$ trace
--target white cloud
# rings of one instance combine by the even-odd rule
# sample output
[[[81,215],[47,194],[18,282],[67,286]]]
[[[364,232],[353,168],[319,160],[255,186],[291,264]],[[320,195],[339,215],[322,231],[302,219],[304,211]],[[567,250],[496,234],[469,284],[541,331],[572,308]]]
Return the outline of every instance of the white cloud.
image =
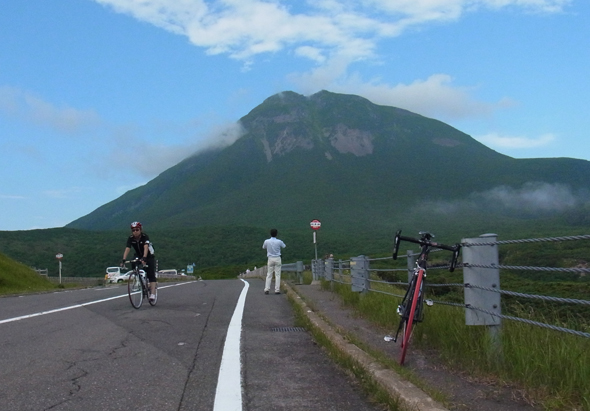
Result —
[[[19,195],[0,195],[0,199],[13,200],[21,200],[26,199],[26,197]]]
[[[239,138],[244,135],[244,130],[240,123],[231,123],[215,125],[197,138],[193,137],[190,142],[182,143],[173,145],[157,144],[150,143],[140,136],[137,130],[130,128],[121,128],[116,131],[116,139],[114,148],[104,161],[110,165],[108,169],[101,168],[97,170],[101,173],[107,173],[122,169],[131,170],[146,178],[152,178],[190,156],[207,149],[227,147],[232,144]],[[130,151],[129,147],[142,147],[139,149]]]
[[[471,95],[472,88],[454,86],[451,76],[444,74],[434,74],[424,80],[416,80],[410,84],[398,84],[394,86],[379,84],[364,83],[360,81],[349,81],[345,87],[357,94],[361,94],[377,104],[396,106],[427,116],[454,120],[469,117],[476,117],[488,115],[500,105],[476,101]]]
[[[466,198],[454,201],[434,201],[420,205],[425,209],[442,214],[455,214],[476,209],[481,211],[490,210],[496,212],[502,210],[536,213],[543,212],[562,212],[588,203],[589,199],[587,193],[574,193],[570,187],[564,184],[540,182],[527,182],[520,187],[498,186],[486,191],[473,193]]]
[[[376,42],[381,38],[397,36],[410,27],[431,22],[456,20],[466,12],[482,8],[497,9],[511,7],[540,12],[560,12],[571,0],[369,0],[353,2],[346,0],[308,1],[309,10],[301,13],[293,12],[294,7],[288,1],[236,0],[205,1],[201,0],[153,0],[149,1],[133,0],[94,0],[99,3],[111,7],[117,12],[128,14],[139,20],[148,22],[171,32],[187,36],[194,45],[206,48],[208,53],[214,54],[225,53],[236,59],[247,59],[260,53],[273,52],[289,47],[297,47],[310,43],[316,48],[339,49],[348,49],[350,44],[360,39]]]
[[[302,46],[295,49],[295,54],[299,56],[305,57],[318,63],[323,63],[326,59],[325,55],[322,52],[322,50],[316,47],[306,46]]]
[[[500,107],[501,103],[488,103],[476,101],[471,95],[472,89],[453,85],[448,74],[434,74],[426,79],[419,79],[410,84],[388,85],[349,74],[350,65],[359,61],[379,58],[377,51],[380,40],[398,36],[411,28],[431,23],[455,21],[463,15],[480,9],[495,10],[513,8],[531,12],[557,13],[563,10],[573,0],[366,0],[357,2],[348,0],[309,0],[306,5],[284,0],[175,0],[94,0],[99,3],[177,34],[184,35],[195,45],[204,48],[208,54],[225,54],[231,58],[244,61],[244,71],[252,69],[254,56],[265,53],[275,53],[286,50],[317,65],[306,73],[293,73],[288,77],[307,95],[323,89],[363,95],[376,103],[399,106],[429,116],[452,120],[473,116],[485,115]]]
[[[562,184],[536,183],[526,183],[522,187],[517,189],[505,186],[497,187],[489,191],[479,194],[485,201],[498,202],[507,208],[512,209],[541,210],[539,211],[561,211],[575,206],[579,202],[569,187]]]
[[[57,199],[66,199],[70,198],[79,197],[80,193],[87,192],[88,190],[87,188],[79,187],[71,187],[67,188],[50,190],[45,190],[41,193],[47,197]]]
[[[71,134],[76,134],[90,130],[100,123],[100,118],[93,110],[81,110],[66,106],[59,107],[31,93],[12,87],[4,86],[0,88],[0,114],[26,122],[30,122],[42,127],[47,127],[56,131]]]
[[[508,149],[524,149],[542,147],[546,146],[555,141],[556,137],[554,134],[548,133],[535,138],[520,136],[512,136],[502,135],[495,133],[487,133],[489,134],[473,137],[477,140],[492,147]]]
[[[346,76],[347,61],[332,59],[329,63],[310,72],[302,75],[292,74],[289,78],[306,94],[312,94],[318,90],[325,89],[335,92],[360,95],[377,104],[399,107],[429,117],[447,120],[456,120],[465,118],[486,116],[498,109],[508,106],[508,99],[503,99],[494,103],[481,102],[472,97],[471,91],[475,88],[463,87],[454,85],[451,76],[444,74],[434,74],[424,80],[417,80],[409,84],[399,84],[392,86],[375,81],[371,82],[366,82],[357,75]]]

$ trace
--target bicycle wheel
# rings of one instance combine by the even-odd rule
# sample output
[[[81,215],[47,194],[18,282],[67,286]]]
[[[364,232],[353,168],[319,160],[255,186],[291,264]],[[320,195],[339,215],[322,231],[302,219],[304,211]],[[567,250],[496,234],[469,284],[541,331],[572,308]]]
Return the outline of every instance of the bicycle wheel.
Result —
[[[404,364],[406,354],[412,332],[415,314],[418,301],[420,297],[420,288],[422,283],[423,273],[424,272],[421,268],[418,273],[416,282],[415,287],[410,298],[409,313],[404,325],[401,348],[402,348],[400,359],[400,365]]]
[[[153,300],[149,299],[149,296],[148,299],[149,303],[151,306],[155,306],[157,302],[158,295],[157,290],[157,282],[156,285],[154,289],[154,293],[155,297]],[[148,282],[148,296],[150,292],[149,286],[150,286]]]
[[[141,307],[143,300],[143,293],[141,280],[139,272],[135,272],[130,275],[128,282],[128,293],[131,304],[134,308],[138,309]]]

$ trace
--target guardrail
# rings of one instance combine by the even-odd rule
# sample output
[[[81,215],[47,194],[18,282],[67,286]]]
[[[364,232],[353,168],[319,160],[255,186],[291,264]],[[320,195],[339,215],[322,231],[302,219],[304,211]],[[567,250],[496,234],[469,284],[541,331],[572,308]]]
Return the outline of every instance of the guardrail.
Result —
[[[298,284],[302,284],[303,280],[303,271],[306,269],[302,261],[298,261],[293,263],[282,264],[281,268],[281,272],[294,273],[294,279]],[[267,272],[267,267],[263,266],[255,269],[251,271],[249,270],[245,272],[240,274],[240,277],[247,278],[257,277],[266,278]]]
[[[500,270],[527,270],[577,273],[583,275],[590,274],[590,268],[578,267],[567,268],[551,267],[507,266],[499,264],[499,245],[538,242],[557,242],[590,239],[590,235],[499,241],[495,234],[487,234],[476,238],[465,238],[461,241],[462,247],[462,262],[456,269],[463,269],[463,283],[443,284],[432,284],[426,283],[426,287],[460,287],[464,289],[464,299],[462,303],[450,301],[433,301],[434,304],[450,305],[464,308],[466,325],[480,325],[488,327],[491,339],[496,340],[503,320],[517,321],[583,337],[590,338],[589,332],[514,316],[504,315],[501,311],[501,296],[505,295],[513,297],[542,300],[566,304],[590,305],[590,301],[586,300],[530,294],[500,289]],[[352,291],[361,293],[376,292],[403,298],[403,294],[376,288],[371,285],[378,283],[402,288],[407,287],[409,282],[399,281],[395,282],[380,280],[374,272],[408,272],[408,276],[412,275],[417,253],[408,251],[407,255],[398,257],[407,258],[407,268],[387,268],[371,269],[371,261],[394,260],[390,257],[380,258],[372,258],[362,255],[344,261],[340,260],[336,261],[332,258],[312,260],[312,274],[314,280],[323,279],[330,282],[332,288],[334,283],[350,284]],[[444,266],[429,267],[429,270],[448,268]]]

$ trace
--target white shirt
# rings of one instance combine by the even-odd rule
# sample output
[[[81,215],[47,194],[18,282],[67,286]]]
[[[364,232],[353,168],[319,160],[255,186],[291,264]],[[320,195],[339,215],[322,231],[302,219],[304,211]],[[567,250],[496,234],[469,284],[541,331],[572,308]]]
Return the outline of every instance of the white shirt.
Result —
[[[264,241],[262,248],[267,250],[267,256],[270,257],[280,257],[281,253],[279,248],[285,248],[286,246],[283,241],[280,240],[274,237],[271,237],[271,238]]]

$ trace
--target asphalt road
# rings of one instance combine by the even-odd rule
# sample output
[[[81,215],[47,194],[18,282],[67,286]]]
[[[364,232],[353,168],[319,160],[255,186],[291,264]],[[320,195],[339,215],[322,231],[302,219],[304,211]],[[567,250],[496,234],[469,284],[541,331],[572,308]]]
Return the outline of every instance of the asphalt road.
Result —
[[[157,307],[151,307],[147,302],[138,310],[131,308],[124,285],[52,293],[0,298],[0,409],[9,411],[38,410],[159,410],[213,410],[221,361],[229,323],[245,284],[240,280],[161,283]],[[250,278],[242,320],[241,347],[242,410],[377,410],[381,408],[370,403],[349,378],[331,362],[306,331],[295,328],[292,310],[285,295],[264,295],[262,280]]]

